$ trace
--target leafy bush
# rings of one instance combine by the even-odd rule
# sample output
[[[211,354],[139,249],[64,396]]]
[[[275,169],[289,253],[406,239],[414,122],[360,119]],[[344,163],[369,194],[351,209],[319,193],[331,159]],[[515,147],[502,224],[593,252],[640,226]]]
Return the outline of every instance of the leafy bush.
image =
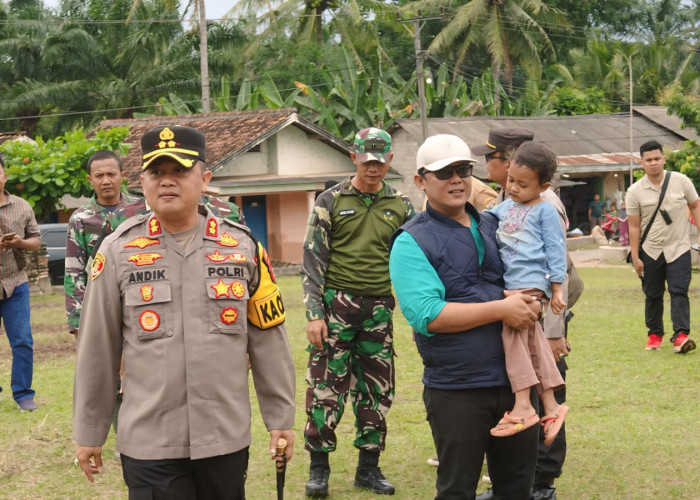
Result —
[[[104,149],[111,150],[123,155],[128,154],[129,145],[122,142],[129,134],[128,127],[120,127],[107,130],[98,130],[93,137],[87,138],[82,128],[45,141],[39,136],[35,143],[28,141],[8,141],[0,145],[0,151],[4,157],[7,178],[6,189],[11,193],[22,197],[28,201],[33,208],[38,221],[45,220],[47,216],[58,208],[64,208],[60,200],[65,194],[77,197],[92,195],[92,189],[87,180],[86,164],[89,158],[94,152]]]

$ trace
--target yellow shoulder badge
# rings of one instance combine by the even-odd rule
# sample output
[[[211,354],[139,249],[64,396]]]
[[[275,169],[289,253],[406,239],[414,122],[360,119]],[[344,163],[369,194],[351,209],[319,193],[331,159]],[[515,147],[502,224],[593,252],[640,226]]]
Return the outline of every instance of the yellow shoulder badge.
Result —
[[[258,241],[257,256],[257,260],[260,271],[260,281],[256,291],[250,298],[248,304],[248,319],[252,324],[261,329],[267,329],[279,325],[285,321],[285,310],[279,288],[274,279],[274,274],[269,261],[266,257],[266,252],[262,246]]]
[[[104,268],[106,261],[105,255],[98,251],[93,261],[91,269],[91,279],[94,280],[101,274]]]

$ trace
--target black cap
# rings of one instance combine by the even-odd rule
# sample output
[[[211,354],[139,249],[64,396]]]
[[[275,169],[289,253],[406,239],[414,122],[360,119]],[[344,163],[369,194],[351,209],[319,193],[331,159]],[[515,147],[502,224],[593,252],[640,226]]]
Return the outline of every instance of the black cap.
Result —
[[[513,127],[505,128],[491,129],[488,136],[488,140],[486,144],[473,147],[471,151],[475,155],[481,156],[490,154],[499,151],[505,151],[509,146],[516,147],[526,141],[533,140],[534,136],[533,132],[523,128]]]
[[[142,153],[143,153],[141,170],[146,170],[151,163],[156,159],[163,156],[169,157],[176,161],[186,168],[191,168],[199,161],[205,162],[205,137],[203,133],[190,127],[174,125],[156,127],[146,132],[141,139]]]

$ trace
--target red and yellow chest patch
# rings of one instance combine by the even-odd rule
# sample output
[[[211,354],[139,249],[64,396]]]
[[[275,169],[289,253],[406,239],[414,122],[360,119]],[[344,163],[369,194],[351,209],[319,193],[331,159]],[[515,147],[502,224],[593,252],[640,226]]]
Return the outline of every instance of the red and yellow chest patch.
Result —
[[[223,233],[220,238],[217,242],[217,244],[227,247],[235,247],[239,245],[239,241],[236,239],[231,235],[227,233]]]
[[[245,294],[245,288],[243,284],[239,281],[234,281],[234,282],[230,284],[230,288],[231,292],[234,297],[239,299],[243,297]]]
[[[229,295],[230,284],[225,283],[221,278],[215,285],[209,285],[215,292],[215,298],[228,297]]]
[[[143,249],[150,246],[155,245],[159,245],[160,241],[156,239],[153,239],[145,237],[139,237],[124,244],[124,248],[136,248]]]
[[[153,236],[156,235],[160,235],[162,232],[161,224],[160,224],[159,220],[154,217],[152,217],[149,221],[148,223],[149,235]]]
[[[232,261],[238,263],[246,262],[247,260],[246,256],[241,253],[237,252],[227,256],[222,254],[218,249],[214,253],[210,254],[206,254],[206,258],[212,262],[219,263],[227,261]]]
[[[150,332],[156,330],[160,325],[160,316],[155,312],[151,310],[145,310],[139,317],[139,323],[142,329]]]
[[[106,261],[105,255],[98,251],[93,261],[91,269],[91,279],[94,280],[101,274],[104,269]]]
[[[226,261],[229,257],[226,256],[221,254],[219,250],[216,250],[214,253],[210,254],[206,254],[207,260],[208,258],[211,262],[220,263]]]
[[[129,262],[133,262],[136,266],[140,266],[153,265],[157,259],[162,258],[162,254],[156,253],[143,253],[141,254],[135,254],[130,256],[127,260]]]
[[[239,263],[246,262],[247,260],[246,256],[240,253],[233,253],[233,254],[229,256],[229,260]]]
[[[206,231],[207,236],[214,237],[218,237],[218,233],[219,231],[218,227],[218,222],[215,218],[211,218],[207,220]]]
[[[222,322],[228,325],[235,323],[239,315],[237,309],[233,307],[228,307],[223,309],[220,315]]]
[[[140,291],[142,299],[145,302],[149,302],[153,299],[153,295],[154,287],[151,285],[144,285],[140,287]]]

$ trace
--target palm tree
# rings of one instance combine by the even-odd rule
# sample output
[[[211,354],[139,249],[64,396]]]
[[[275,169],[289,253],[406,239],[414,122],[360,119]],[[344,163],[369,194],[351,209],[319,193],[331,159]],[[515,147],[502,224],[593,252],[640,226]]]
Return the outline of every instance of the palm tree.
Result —
[[[485,49],[490,59],[491,70],[496,81],[504,78],[509,92],[513,91],[513,76],[516,63],[525,70],[529,78],[539,78],[542,70],[542,59],[545,54],[554,54],[553,47],[543,23],[552,23],[551,26],[564,26],[564,17],[562,12],[547,6],[543,0],[472,0],[455,9],[450,20],[443,30],[438,34],[428,48],[428,53],[439,55],[452,53],[456,47],[456,61],[459,66],[463,64],[475,48]],[[451,2],[444,0],[422,2],[430,7],[443,7]]]

